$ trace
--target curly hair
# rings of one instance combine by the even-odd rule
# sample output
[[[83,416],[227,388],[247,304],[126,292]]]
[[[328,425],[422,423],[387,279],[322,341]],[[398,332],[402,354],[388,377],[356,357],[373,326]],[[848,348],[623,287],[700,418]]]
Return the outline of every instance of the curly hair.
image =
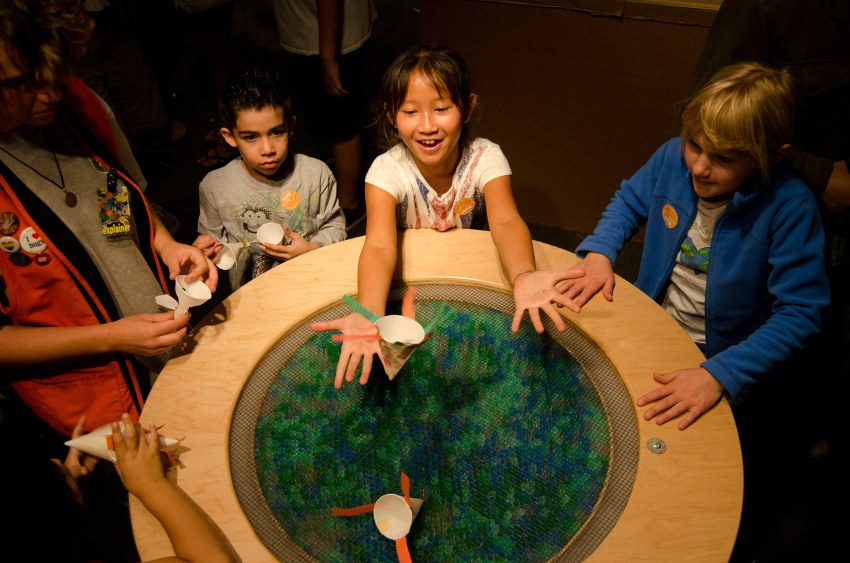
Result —
[[[0,42],[13,62],[23,71],[26,86],[33,87],[54,83],[59,76],[66,73],[67,66],[83,56],[95,25],[85,11],[81,0],[0,0]]]

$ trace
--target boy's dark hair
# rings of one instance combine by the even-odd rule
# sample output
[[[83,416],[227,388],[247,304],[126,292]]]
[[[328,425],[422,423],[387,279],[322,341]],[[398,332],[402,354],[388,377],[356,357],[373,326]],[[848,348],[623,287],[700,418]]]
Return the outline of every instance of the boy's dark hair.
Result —
[[[395,135],[395,116],[404,102],[412,74],[418,73],[425,77],[440,94],[448,98],[460,111],[464,125],[462,129],[459,143],[463,147],[468,141],[470,136],[468,124],[475,109],[475,97],[471,91],[468,69],[462,57],[451,48],[433,44],[423,44],[411,48],[396,57],[384,74],[381,95],[382,107],[378,108],[381,139],[384,145],[391,146],[397,143],[398,139]]]
[[[244,70],[234,72],[227,78],[219,97],[219,109],[223,126],[232,130],[235,126],[238,112],[248,110],[258,110],[266,107],[279,108],[283,109],[285,121],[292,115],[292,107],[290,98],[284,86],[282,78],[276,71],[259,67],[251,67]]]

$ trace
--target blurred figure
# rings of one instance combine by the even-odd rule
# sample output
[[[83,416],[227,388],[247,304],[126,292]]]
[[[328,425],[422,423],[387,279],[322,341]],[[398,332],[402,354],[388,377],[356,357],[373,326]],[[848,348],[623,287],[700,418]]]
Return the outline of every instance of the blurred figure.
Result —
[[[292,55],[292,68],[287,82],[292,86],[296,107],[304,111],[305,125],[318,136],[331,142],[332,166],[338,184],[338,196],[349,230],[363,218],[364,210],[360,200],[361,168],[361,136],[365,66],[365,46],[370,37],[376,14],[373,0],[274,0],[274,8],[281,46]]]

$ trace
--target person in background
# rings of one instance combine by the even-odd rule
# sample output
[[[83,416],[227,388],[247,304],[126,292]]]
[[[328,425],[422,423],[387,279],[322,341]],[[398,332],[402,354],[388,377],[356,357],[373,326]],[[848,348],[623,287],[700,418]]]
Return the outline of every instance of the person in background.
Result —
[[[362,126],[366,44],[370,37],[376,14],[374,0],[273,0],[280,42],[284,49],[291,54],[288,76],[299,109],[303,109],[305,125],[319,137],[330,141],[334,173],[339,186],[339,200],[350,229],[363,217],[360,199],[362,147],[360,130]]]

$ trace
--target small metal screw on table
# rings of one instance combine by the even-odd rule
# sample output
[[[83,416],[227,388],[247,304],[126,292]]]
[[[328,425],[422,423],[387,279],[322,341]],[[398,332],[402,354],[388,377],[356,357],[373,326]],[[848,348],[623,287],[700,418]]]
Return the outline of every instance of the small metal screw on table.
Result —
[[[666,452],[667,448],[666,443],[662,439],[658,438],[650,438],[647,442],[647,447],[649,451],[655,454],[662,454]]]

